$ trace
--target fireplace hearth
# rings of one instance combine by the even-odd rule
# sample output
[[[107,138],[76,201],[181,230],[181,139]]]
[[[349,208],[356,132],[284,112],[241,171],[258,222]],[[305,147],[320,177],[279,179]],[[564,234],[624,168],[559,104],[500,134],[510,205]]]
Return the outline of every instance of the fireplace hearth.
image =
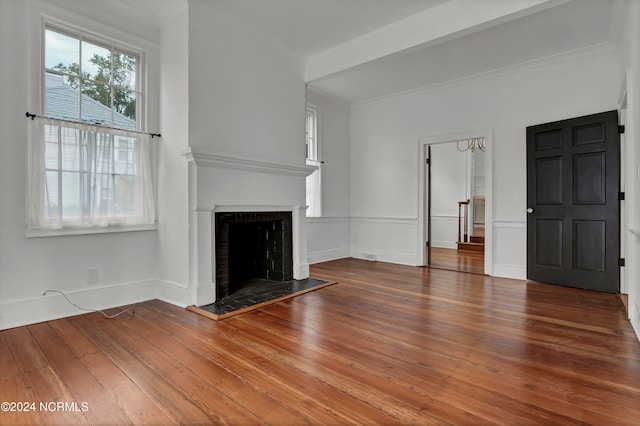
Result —
[[[217,212],[215,218],[216,301],[234,293],[242,288],[244,284],[256,279],[279,281],[288,281],[293,279],[292,212]]]

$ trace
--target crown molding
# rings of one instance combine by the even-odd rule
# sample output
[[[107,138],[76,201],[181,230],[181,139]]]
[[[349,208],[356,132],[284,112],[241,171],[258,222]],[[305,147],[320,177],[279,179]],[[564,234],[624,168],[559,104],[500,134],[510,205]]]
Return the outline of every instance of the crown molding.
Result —
[[[616,44],[609,42],[603,42],[589,46],[524,62],[518,63],[460,78],[427,85],[407,90],[358,101],[351,104],[351,109],[353,109],[370,104],[387,101],[396,100],[413,96],[419,94],[424,94],[437,91],[444,90],[497,78],[508,75],[579,58],[610,53],[616,51]]]

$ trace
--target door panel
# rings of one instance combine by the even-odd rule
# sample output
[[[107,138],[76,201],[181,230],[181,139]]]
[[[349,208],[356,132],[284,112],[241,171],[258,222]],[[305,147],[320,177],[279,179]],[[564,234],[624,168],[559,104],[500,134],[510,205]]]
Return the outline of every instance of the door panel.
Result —
[[[584,220],[577,220],[573,222],[574,228],[573,233],[574,237],[573,242],[574,264],[574,268],[586,271],[605,272],[606,236],[606,221]]]
[[[536,264],[551,267],[562,267],[563,254],[562,246],[563,224],[562,220],[539,219],[536,223],[536,241],[539,241],[536,245]]]
[[[527,275],[529,279],[574,287],[615,293],[619,291],[619,269],[618,265],[619,249],[619,143],[617,111],[603,113],[534,126],[527,127],[527,199],[528,203],[527,238]]]
[[[551,130],[549,131],[542,131],[535,134],[535,151],[541,151],[549,149],[560,148],[562,147],[562,130]]]
[[[536,190],[536,199],[538,204],[554,205],[558,205],[562,203],[562,157],[551,157],[547,158],[536,159],[536,176],[538,176]]]
[[[605,184],[606,180],[606,166],[606,157],[604,152],[596,152],[598,153],[580,154],[573,156],[573,186],[574,204],[581,204],[592,205],[596,204],[601,205],[606,204]]]

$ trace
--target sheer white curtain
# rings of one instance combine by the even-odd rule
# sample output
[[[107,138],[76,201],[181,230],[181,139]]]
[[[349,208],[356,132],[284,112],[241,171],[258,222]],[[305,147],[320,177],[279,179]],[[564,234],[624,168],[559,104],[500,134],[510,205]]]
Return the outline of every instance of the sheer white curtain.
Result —
[[[39,118],[31,122],[28,155],[27,226],[31,228],[91,227],[113,225],[131,225],[154,224],[155,216],[152,175],[150,163],[150,145],[149,136],[145,134],[47,118]]]

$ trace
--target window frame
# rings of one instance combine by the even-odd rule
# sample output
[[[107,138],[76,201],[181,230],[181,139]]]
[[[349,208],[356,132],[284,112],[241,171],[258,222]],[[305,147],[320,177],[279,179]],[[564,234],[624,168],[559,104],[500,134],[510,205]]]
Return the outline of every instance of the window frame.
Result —
[[[117,41],[111,37],[103,36],[79,28],[72,25],[64,24],[57,20],[43,18],[41,29],[40,101],[40,114],[45,116],[46,100],[46,73],[75,77],[69,73],[58,70],[46,68],[46,31],[50,30],[66,36],[77,39],[79,43],[79,75],[75,76],[80,82],[82,88],[82,82],[86,80],[96,84],[105,84],[93,79],[82,77],[82,41],[108,49],[112,53],[117,52],[137,58],[135,90],[125,89],[136,94],[136,111],[135,116],[136,128],[127,130],[143,131],[147,127],[144,118],[146,114],[146,56],[143,49],[137,49],[130,45]],[[79,88],[78,121],[83,123],[82,116],[82,89]],[[110,127],[115,127],[114,116],[114,99],[111,95],[110,103],[111,119],[112,123]],[[108,82],[107,86],[112,90],[123,87]]]
[[[305,153],[306,160],[315,161],[319,161],[318,136],[318,108],[308,105],[306,109],[306,118],[305,127],[307,127],[309,114],[311,114],[313,118],[313,135],[309,136],[308,130],[306,128]],[[309,155],[309,151],[312,151],[313,155]]]
[[[149,64],[149,51],[157,50],[149,41],[98,22],[62,10],[57,7],[34,2],[31,11],[31,21],[34,25],[29,38],[29,53],[28,57],[30,81],[29,88],[30,110],[37,110],[44,116],[46,89],[45,80],[47,72],[45,38],[47,29],[79,39],[79,44],[83,40],[108,49],[113,52],[137,57],[135,90],[128,90],[136,94],[136,128],[128,130],[141,132],[146,130],[147,125],[149,76],[147,72]],[[150,189],[155,211],[152,224],[116,224],[63,227],[54,229],[45,227],[29,227],[27,218],[31,212],[29,208],[32,200],[26,198],[25,225],[25,237],[43,237],[63,235],[94,234],[153,230],[157,230],[156,165],[156,150],[152,143],[148,153],[151,163],[151,180]],[[111,118],[118,111],[113,108],[113,96],[111,96]],[[110,88],[122,88],[112,81],[108,83]],[[117,155],[118,147],[116,142],[113,155]],[[94,27],[96,31],[86,29],[87,26]],[[75,24],[82,21],[82,26]],[[31,174],[28,167],[26,173]],[[27,187],[26,195],[30,193]],[[28,185],[29,179],[25,179]]]
[[[308,119],[308,114],[312,113],[314,125],[313,134],[311,137],[312,142],[310,144],[308,133],[306,130],[305,147],[305,161],[306,165],[317,167],[311,175],[307,176],[305,184],[305,190],[307,205],[306,218],[315,218],[322,217],[322,168],[323,162],[321,158],[320,125],[320,109],[315,105],[308,103],[306,107],[305,122],[305,130]],[[314,178],[317,183],[313,194],[309,195],[311,183]],[[312,156],[309,155],[309,151],[312,151]]]

